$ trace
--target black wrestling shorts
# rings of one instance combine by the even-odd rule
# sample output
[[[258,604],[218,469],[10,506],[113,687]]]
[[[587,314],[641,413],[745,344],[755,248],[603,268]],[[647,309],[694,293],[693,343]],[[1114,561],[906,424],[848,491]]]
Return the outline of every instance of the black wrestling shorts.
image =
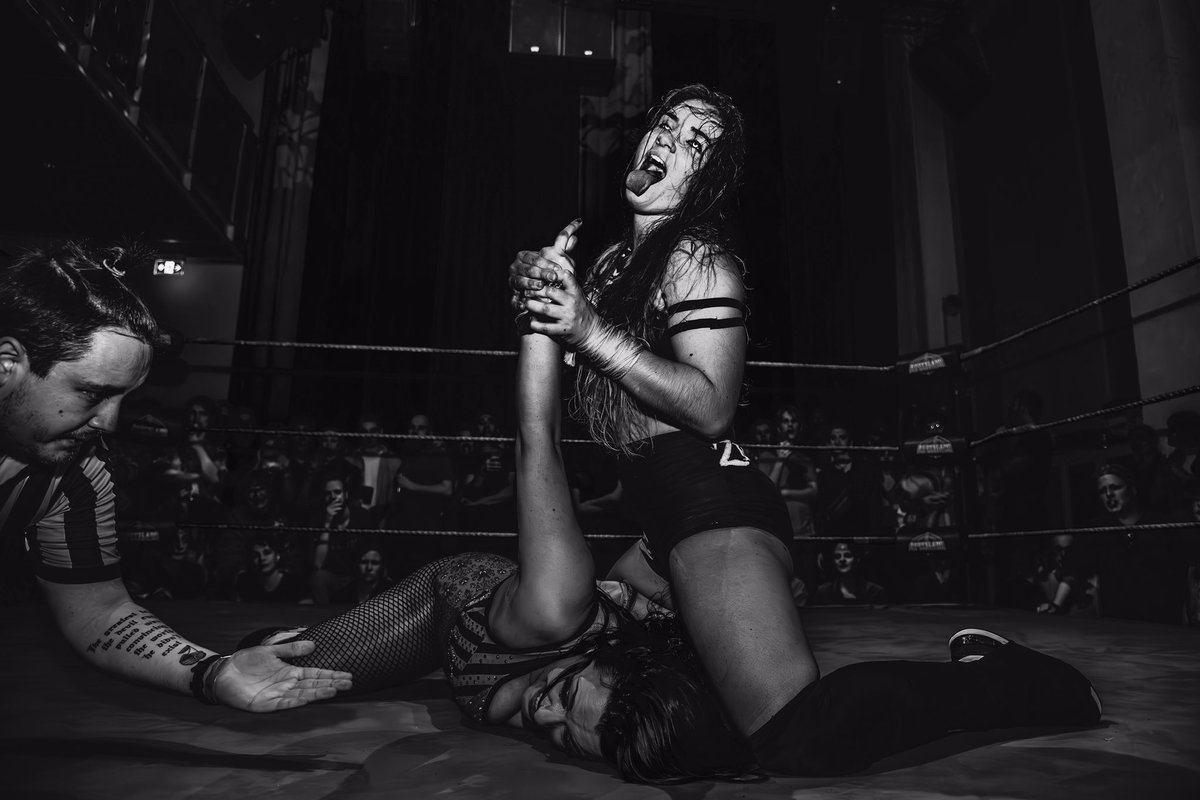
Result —
[[[634,457],[621,456],[619,466],[626,509],[642,527],[648,547],[648,561],[655,572],[669,579],[668,558],[674,546],[689,536],[706,531],[734,527],[751,527],[766,531],[787,545],[792,537],[790,519],[778,488],[747,457],[740,447],[730,441],[709,442],[678,430],[634,443]]]

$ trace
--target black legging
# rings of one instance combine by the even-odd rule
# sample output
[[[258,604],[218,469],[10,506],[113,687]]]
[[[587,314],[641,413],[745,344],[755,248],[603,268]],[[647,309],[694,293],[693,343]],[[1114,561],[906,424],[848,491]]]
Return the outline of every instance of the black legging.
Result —
[[[1086,678],[1071,665],[1010,642],[977,662],[868,661],[841,668],[806,687],[750,737],[763,769],[783,775],[843,775],[861,770],[878,760],[960,730],[983,730],[1029,726],[1056,726],[1097,723],[1100,715]]]
[[[929,742],[952,732],[1044,725],[1088,725],[1099,721],[1099,710],[1092,699],[1090,684],[1082,674],[1062,661],[1011,643],[973,663],[886,661],[857,663],[840,668],[805,688],[750,737],[761,766],[769,772],[788,775],[838,775],[859,771],[882,758]]]

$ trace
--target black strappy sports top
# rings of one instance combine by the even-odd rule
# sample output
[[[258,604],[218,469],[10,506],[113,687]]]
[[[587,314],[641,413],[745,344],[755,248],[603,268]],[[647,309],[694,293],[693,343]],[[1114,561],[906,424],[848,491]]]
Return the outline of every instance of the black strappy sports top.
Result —
[[[732,308],[740,311],[741,315],[724,318],[710,317],[700,317],[686,320],[666,328],[661,337],[653,346],[653,353],[670,357],[670,341],[675,335],[686,331],[705,328],[710,329],[721,329],[737,327],[745,327],[748,310],[744,302],[728,297],[714,297],[682,301],[667,308],[665,313],[667,319],[678,313],[700,309],[717,308]]]

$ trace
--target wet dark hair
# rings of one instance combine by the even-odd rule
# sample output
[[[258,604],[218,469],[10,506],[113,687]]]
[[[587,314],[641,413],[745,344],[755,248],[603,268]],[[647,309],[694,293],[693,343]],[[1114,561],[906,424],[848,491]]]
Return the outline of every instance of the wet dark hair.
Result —
[[[746,781],[763,779],[747,740],[735,733],[726,720],[716,693],[705,677],[690,643],[685,640],[680,624],[672,617],[654,617],[644,621],[627,620],[615,629],[592,636],[584,647],[612,693],[597,726],[602,754],[626,781],[651,784],[673,784],[696,780]],[[586,660],[561,674],[556,683],[587,666]]]
[[[710,105],[722,131],[706,151],[677,207],[663,216],[637,244],[632,219],[628,220],[621,237],[598,258],[586,277],[585,287],[601,319],[649,344],[662,335],[668,316],[655,304],[673,255],[680,252],[700,263],[700,267],[715,277],[716,264],[725,255],[745,271],[733,251],[726,229],[728,208],[741,179],[745,155],[744,119],[730,97],[701,84],[691,84],[668,92],[647,115],[646,133],[654,128],[665,112],[689,100],[700,100]],[[638,437],[636,401],[602,374],[582,365],[578,371],[573,413],[579,421],[586,423],[593,440],[611,449],[628,452],[621,442]]]
[[[89,352],[93,333],[105,328],[120,329],[155,347],[160,343],[159,328],[144,302],[120,280],[126,270],[150,261],[153,255],[141,247],[114,247],[92,250],[79,243],[70,242],[54,248],[30,250],[0,270],[0,335],[14,337],[26,351],[31,373],[44,379],[56,363],[79,360]]]

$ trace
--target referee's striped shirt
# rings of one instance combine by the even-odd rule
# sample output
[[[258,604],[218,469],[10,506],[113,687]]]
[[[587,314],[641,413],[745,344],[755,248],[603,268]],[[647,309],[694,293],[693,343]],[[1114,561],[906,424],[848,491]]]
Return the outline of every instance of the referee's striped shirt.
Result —
[[[87,448],[71,461],[52,467],[24,463],[12,457],[0,454],[0,540],[10,544],[15,536],[25,538],[25,548],[33,558],[35,575],[45,580],[58,583],[90,583],[119,578],[121,574],[115,523],[115,493],[111,471],[104,459],[103,445],[98,443]]]

